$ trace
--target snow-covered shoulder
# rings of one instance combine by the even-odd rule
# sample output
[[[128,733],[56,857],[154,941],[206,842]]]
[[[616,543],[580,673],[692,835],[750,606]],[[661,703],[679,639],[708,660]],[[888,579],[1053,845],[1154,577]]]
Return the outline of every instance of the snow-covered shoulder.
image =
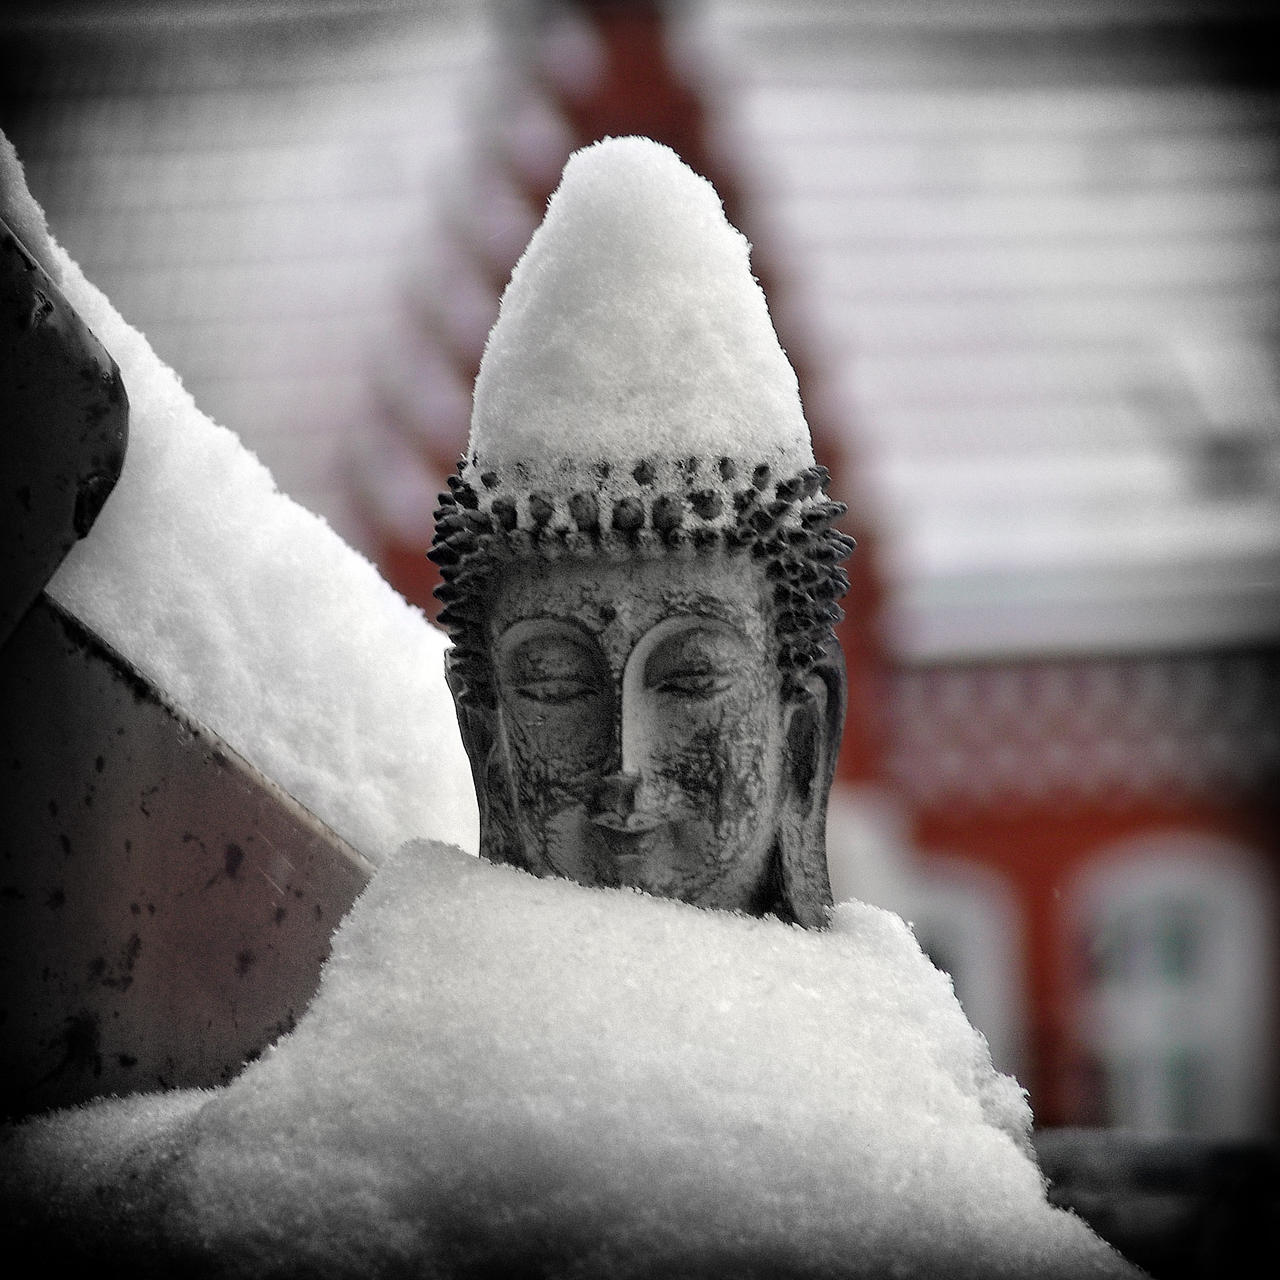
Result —
[[[231,1275],[496,1274],[613,1277],[674,1275],[1076,1277],[1136,1274],[1077,1218],[1051,1207],[1025,1143],[1029,1112],[1015,1083],[994,1073],[983,1042],[897,916],[851,903],[826,934],[522,873],[437,845],[408,845],[385,863],[339,929],[317,999],[295,1031],[227,1087],[208,1095],[180,1095],[168,1120],[144,1101],[116,1103],[26,1125],[4,1150],[10,1179],[83,1210],[77,1229],[99,1242],[146,1224],[171,1258],[196,1250]],[[35,1178],[21,1171],[33,1151],[45,1162]]]

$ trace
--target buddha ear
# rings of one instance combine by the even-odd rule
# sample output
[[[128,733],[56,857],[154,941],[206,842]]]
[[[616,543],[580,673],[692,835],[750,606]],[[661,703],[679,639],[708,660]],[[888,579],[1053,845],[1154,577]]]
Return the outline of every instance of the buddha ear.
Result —
[[[801,694],[788,704],[785,723],[786,789],[781,806],[778,856],[781,897],[788,913],[800,925],[810,928],[825,928],[832,903],[825,842],[826,812],[844,720],[847,682],[843,654],[834,638],[806,677]]]
[[[455,668],[446,661],[446,679],[453,697],[462,741],[470,763],[480,821],[480,852],[488,860],[529,869],[521,855],[509,793],[509,781],[499,746],[496,708],[481,700],[465,696],[463,681]]]
[[[473,779],[478,795],[482,794],[482,773],[496,737],[495,713],[493,709],[465,696],[463,679],[450,653],[446,655],[445,666],[446,682],[454,699],[455,711],[464,748],[471,764]]]

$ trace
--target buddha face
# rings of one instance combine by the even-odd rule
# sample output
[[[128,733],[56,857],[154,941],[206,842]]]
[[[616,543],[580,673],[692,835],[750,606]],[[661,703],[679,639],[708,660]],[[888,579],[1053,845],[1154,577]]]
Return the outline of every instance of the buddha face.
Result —
[[[590,885],[624,885],[702,905],[762,914],[779,896],[774,857],[788,781],[788,728],[794,708],[783,701],[761,575],[748,560],[712,557],[693,563],[662,557],[627,562],[529,560],[510,567],[496,581],[486,620],[497,702],[485,770],[477,772],[482,790],[482,851],[542,874],[557,874]]]

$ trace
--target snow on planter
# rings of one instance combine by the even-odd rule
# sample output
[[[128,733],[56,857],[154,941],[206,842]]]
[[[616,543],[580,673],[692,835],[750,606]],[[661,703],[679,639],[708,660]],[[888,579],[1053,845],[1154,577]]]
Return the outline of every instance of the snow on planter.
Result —
[[[295,1032],[223,1090],[114,1101],[26,1125],[0,1149],[8,1179],[22,1191],[13,1217],[60,1223],[54,1245],[93,1254],[109,1246],[120,1260],[200,1261],[229,1276],[471,1275],[857,1277],[1116,1277],[1135,1274],[1075,1216],[1049,1206],[1026,1144],[1029,1110],[1015,1081],[992,1071],[986,1047],[900,918],[875,907],[845,903],[827,933],[529,875],[439,846],[406,848],[384,864],[339,929],[318,996]]]

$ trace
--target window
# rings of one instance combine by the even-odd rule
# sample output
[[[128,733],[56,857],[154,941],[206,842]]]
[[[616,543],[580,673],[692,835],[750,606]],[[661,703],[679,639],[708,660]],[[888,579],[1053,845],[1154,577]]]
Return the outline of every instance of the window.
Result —
[[[1240,1137],[1265,1131],[1273,1108],[1272,959],[1272,893],[1258,856],[1210,836],[1174,832],[1146,837],[1105,850],[1079,877],[1070,894],[1068,924],[1080,962],[1074,1050],[1098,1093],[1089,1103],[1090,1117],[1112,1126]]]

